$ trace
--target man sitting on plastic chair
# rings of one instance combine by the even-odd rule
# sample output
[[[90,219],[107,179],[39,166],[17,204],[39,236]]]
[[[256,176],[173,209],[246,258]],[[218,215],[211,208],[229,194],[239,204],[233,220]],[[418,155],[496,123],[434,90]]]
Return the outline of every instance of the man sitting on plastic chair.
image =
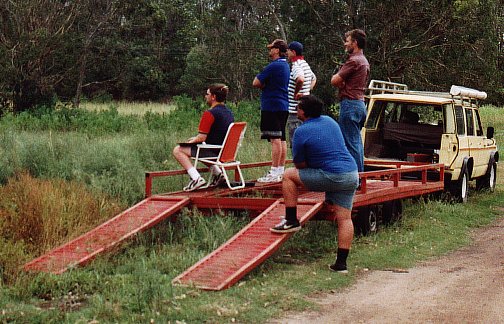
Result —
[[[192,180],[182,189],[185,191],[191,191],[202,188],[221,185],[225,180],[220,168],[214,165],[210,167],[212,178],[208,184],[193,165],[191,161],[191,157],[196,157],[197,153],[199,158],[212,157],[217,157],[221,151],[220,148],[200,148],[199,153],[197,145],[203,143],[214,145],[222,145],[230,124],[234,122],[234,118],[230,109],[224,105],[229,90],[227,86],[223,84],[213,84],[207,90],[205,97],[205,101],[210,108],[204,112],[201,118],[198,130],[198,134],[194,137],[188,139],[187,143],[180,143],[174,148],[173,153],[175,158],[187,172]]]

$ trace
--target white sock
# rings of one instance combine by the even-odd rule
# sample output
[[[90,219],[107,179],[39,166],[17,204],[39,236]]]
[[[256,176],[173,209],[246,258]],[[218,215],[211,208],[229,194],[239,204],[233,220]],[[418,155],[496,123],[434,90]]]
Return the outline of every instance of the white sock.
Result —
[[[283,175],[285,168],[284,166],[281,166],[277,167],[277,175]]]
[[[276,175],[277,173],[277,167],[271,167],[270,173],[273,175]]]
[[[187,171],[187,172],[191,178],[193,180],[197,180],[200,176],[200,175],[196,168],[192,167]]]
[[[215,165],[213,165],[210,167],[210,171],[212,175],[217,175],[221,174],[221,172],[220,168]]]

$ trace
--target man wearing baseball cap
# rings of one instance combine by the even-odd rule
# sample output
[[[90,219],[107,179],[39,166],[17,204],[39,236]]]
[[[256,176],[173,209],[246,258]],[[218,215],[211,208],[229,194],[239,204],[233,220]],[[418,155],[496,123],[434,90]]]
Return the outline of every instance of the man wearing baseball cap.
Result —
[[[316,77],[309,65],[305,60],[303,54],[303,45],[297,41],[293,41],[288,46],[287,54],[288,58],[291,63],[291,68],[289,84],[289,115],[287,123],[287,127],[289,134],[289,141],[292,148],[292,140],[294,132],[301,123],[297,116],[296,107],[298,105],[300,97],[311,94],[310,92],[314,87],[316,83]]]
[[[267,175],[258,179],[257,182],[280,182],[283,175],[287,150],[285,129],[289,112],[288,111],[289,104],[288,99],[288,88],[290,73],[290,69],[286,59],[287,53],[287,43],[281,39],[275,39],[271,44],[267,45],[271,62],[257,75],[253,81],[253,87],[261,89],[261,119],[260,126],[262,139],[267,139],[271,144],[272,150],[271,154],[272,160],[272,165],[270,170]]]

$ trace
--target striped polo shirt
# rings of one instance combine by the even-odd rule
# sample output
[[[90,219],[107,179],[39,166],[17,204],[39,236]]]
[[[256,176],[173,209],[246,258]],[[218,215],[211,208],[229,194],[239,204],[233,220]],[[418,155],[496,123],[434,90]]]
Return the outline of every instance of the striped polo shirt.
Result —
[[[304,59],[303,56],[297,56],[292,59],[292,65],[290,75],[289,85],[288,89],[289,101],[289,113],[296,113],[296,107],[299,102],[298,100],[294,100],[295,80],[300,76],[304,76],[304,82],[302,87],[299,93],[306,95],[310,95],[310,89],[312,81],[317,79],[309,65]]]

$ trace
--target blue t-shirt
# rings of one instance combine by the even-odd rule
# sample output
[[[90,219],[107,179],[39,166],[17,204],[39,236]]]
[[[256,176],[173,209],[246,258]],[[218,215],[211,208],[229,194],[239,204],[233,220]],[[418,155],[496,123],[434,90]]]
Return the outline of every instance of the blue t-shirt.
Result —
[[[261,73],[256,76],[263,86],[261,96],[261,110],[266,111],[288,111],[288,89],[290,74],[290,68],[285,58],[280,58],[267,65]]]
[[[344,173],[357,171],[357,166],[355,161],[346,148],[343,136],[339,126],[333,119],[327,116],[322,116],[307,120],[295,130],[292,143],[293,161],[297,163],[305,162],[309,168],[320,169],[327,172],[334,173]]]

